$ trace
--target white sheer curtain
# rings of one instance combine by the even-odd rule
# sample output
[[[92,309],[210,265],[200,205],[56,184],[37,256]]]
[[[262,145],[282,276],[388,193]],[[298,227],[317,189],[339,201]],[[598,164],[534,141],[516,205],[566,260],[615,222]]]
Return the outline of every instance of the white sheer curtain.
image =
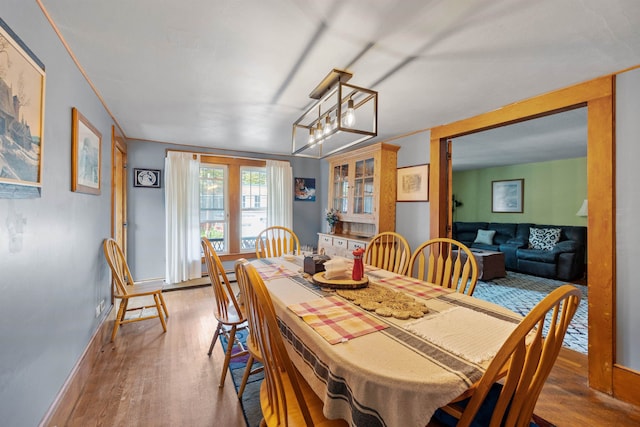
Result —
[[[266,168],[268,195],[267,220],[267,226],[280,225],[292,229],[293,225],[293,186],[292,169],[289,162],[281,161],[267,160],[266,164]]]
[[[199,156],[192,153],[174,152],[168,152],[165,162],[165,201],[166,223],[166,263],[165,282],[170,283],[176,283],[201,277],[201,263],[199,233]]]

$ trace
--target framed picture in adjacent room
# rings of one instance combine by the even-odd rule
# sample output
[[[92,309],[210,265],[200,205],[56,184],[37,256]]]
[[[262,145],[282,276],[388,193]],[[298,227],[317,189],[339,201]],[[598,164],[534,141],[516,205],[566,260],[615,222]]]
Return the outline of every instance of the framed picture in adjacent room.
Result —
[[[424,202],[429,200],[429,164],[425,164],[407,167],[402,167],[397,169],[397,202],[408,202],[415,201]]]
[[[523,201],[524,179],[516,179],[512,180],[506,180],[492,181],[492,212],[499,213],[523,213]]]
[[[161,170],[149,169],[134,169],[134,187],[161,188]]]
[[[100,187],[101,177],[101,133],[74,107],[72,110],[72,191],[77,192],[99,195],[101,191]]]

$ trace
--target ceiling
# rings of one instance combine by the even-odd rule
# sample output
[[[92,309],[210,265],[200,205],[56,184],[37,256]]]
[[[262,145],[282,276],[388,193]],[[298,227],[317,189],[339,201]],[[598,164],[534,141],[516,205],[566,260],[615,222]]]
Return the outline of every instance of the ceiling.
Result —
[[[350,83],[379,91],[378,141],[467,118],[511,103],[640,64],[640,3],[636,0],[296,0],[122,0],[100,1],[72,0],[40,0],[127,138],[253,152],[291,154],[291,124],[310,106],[309,94],[332,68],[348,69],[354,75]],[[522,136],[515,153],[521,163],[526,151],[540,156],[563,145],[570,151],[578,133],[585,135],[586,116],[580,132],[573,123],[547,117],[511,130],[498,130],[488,139],[495,143]],[[498,152],[509,162],[515,161],[504,147],[463,153],[471,140],[454,147],[454,163],[496,161]],[[526,136],[524,127],[537,134],[542,124],[546,134],[540,137]],[[584,139],[574,147],[587,155]]]

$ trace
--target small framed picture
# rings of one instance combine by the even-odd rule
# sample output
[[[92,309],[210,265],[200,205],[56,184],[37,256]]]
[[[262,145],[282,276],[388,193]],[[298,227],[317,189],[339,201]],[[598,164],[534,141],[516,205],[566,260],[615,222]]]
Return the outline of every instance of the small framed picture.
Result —
[[[73,106],[72,114],[72,191],[97,195],[101,194],[100,184],[101,182],[101,133]]]
[[[516,179],[512,180],[508,180],[492,181],[492,212],[501,213],[523,213],[523,199],[524,179]]]
[[[403,202],[418,201],[423,202],[429,200],[429,164],[425,164],[423,165],[419,165],[407,167],[402,167],[397,169],[397,202]]]
[[[295,182],[294,201],[316,201],[316,193],[315,178],[305,178],[295,177]]]
[[[134,187],[159,188],[161,187],[161,170],[149,169],[134,169]]]

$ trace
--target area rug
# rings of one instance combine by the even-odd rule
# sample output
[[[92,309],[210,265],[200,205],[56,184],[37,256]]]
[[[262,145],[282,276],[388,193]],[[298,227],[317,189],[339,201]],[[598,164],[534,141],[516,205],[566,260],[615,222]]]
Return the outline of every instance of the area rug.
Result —
[[[552,291],[567,282],[549,279],[508,271],[506,277],[493,279],[489,281],[478,281],[473,296],[477,298],[496,303],[524,316],[541,300]],[[584,354],[588,353],[588,321],[587,298],[587,286],[574,284],[582,293],[582,298],[565,336],[563,346]]]
[[[260,404],[260,386],[264,376],[262,372],[260,372],[249,376],[247,384],[243,393],[241,403],[247,427],[259,427],[262,418],[262,414]],[[230,370],[236,391],[237,392],[242,380],[246,365],[249,356],[246,355],[241,357],[233,358],[230,363]],[[247,330],[240,330],[235,334],[240,342],[244,345],[246,341],[247,334]],[[225,352],[228,344],[226,337],[221,337],[222,348]],[[234,353],[240,350],[237,344],[233,350]],[[255,367],[260,365],[254,364]]]

